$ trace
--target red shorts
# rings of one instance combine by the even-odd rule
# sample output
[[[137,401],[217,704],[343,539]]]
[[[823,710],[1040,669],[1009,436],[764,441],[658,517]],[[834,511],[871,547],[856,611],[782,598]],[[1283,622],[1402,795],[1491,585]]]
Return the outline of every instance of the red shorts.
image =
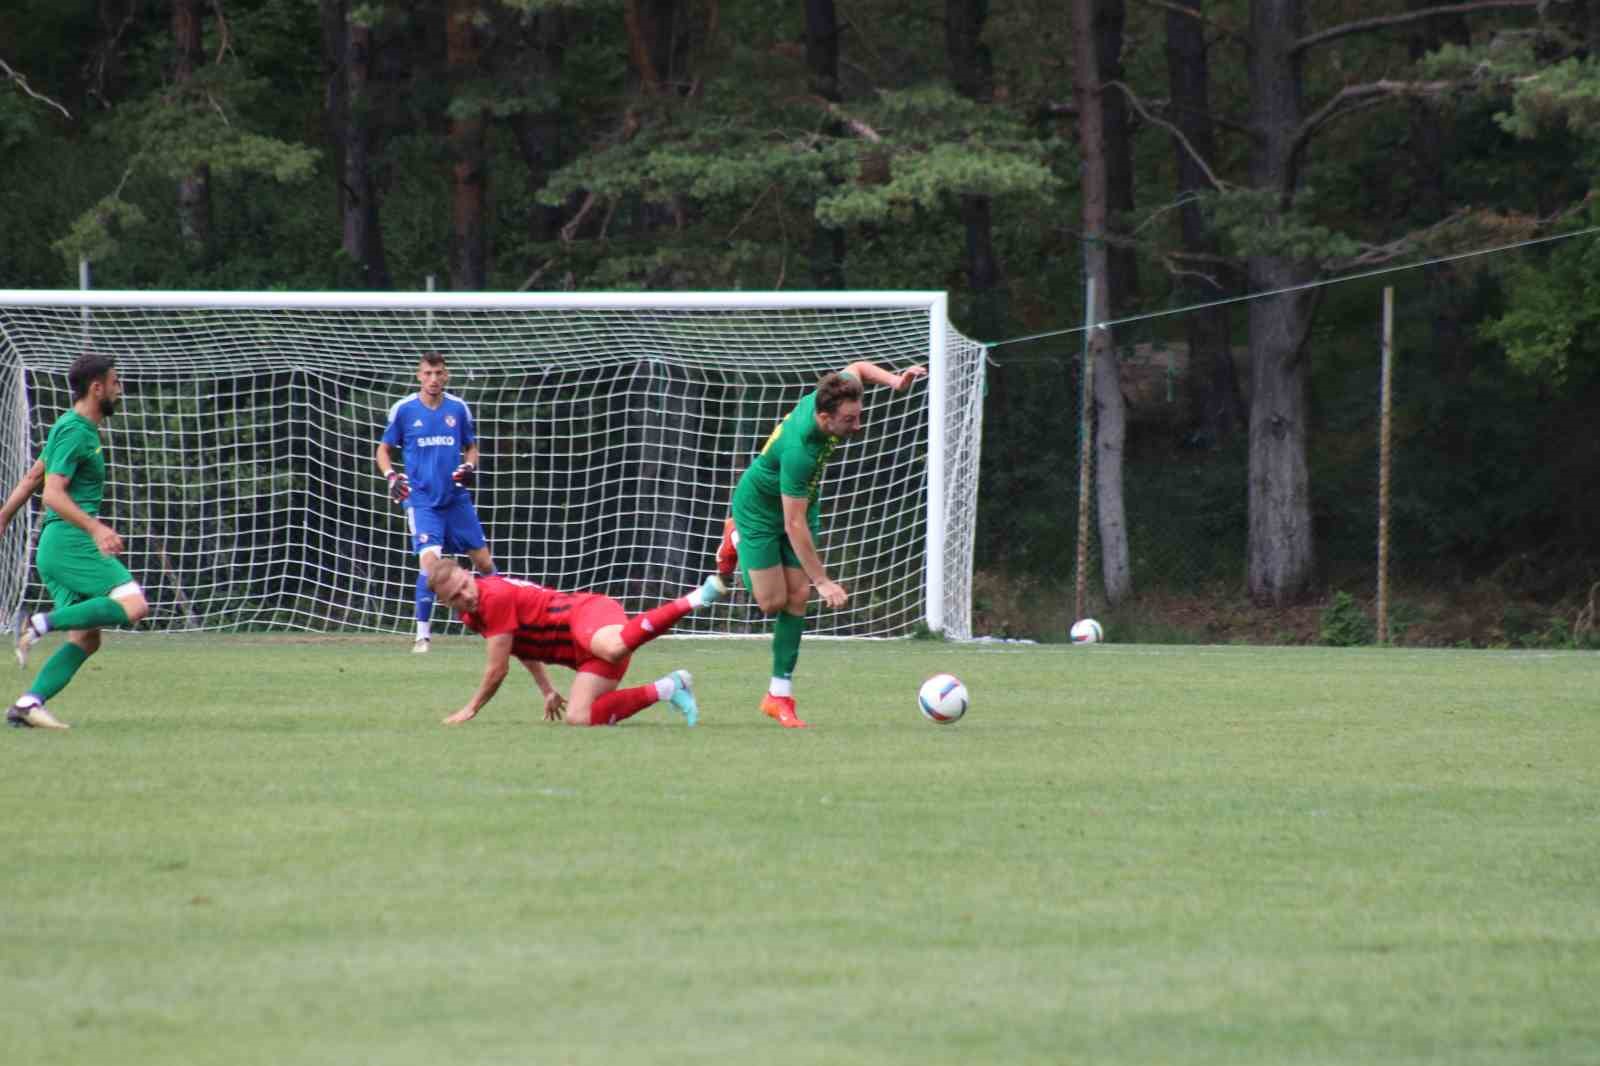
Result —
[[[615,663],[593,656],[589,645],[597,630],[609,625],[624,625],[627,620],[626,612],[620,603],[606,595],[588,593],[573,595],[569,625],[572,642],[577,653],[577,665],[573,668],[580,673],[587,673],[619,681],[624,676],[629,664],[629,656]]]

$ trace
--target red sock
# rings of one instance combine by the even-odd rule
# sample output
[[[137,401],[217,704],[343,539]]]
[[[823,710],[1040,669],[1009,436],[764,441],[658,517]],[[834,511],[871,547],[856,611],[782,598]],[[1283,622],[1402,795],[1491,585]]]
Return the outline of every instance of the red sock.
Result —
[[[687,597],[680,597],[629,619],[624,625],[621,636],[626,648],[631,651],[661,635],[693,609]]]
[[[615,690],[596,699],[591,707],[589,724],[593,726],[610,725],[630,717],[659,700],[654,682],[640,686]]]

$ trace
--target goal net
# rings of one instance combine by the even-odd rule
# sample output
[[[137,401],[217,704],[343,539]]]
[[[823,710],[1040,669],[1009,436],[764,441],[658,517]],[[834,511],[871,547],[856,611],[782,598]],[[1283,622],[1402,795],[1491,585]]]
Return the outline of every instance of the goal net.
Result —
[[[449,360],[450,390],[472,408],[483,458],[474,498],[499,569],[565,589],[603,591],[635,611],[684,592],[710,572],[734,484],[779,420],[826,372],[863,358],[891,368],[928,363],[930,379],[902,393],[869,386],[864,397],[866,430],[833,453],[822,488],[822,556],[851,594],[846,608],[828,611],[813,597],[811,631],[842,636],[901,636],[925,626],[956,638],[970,637],[970,593],[984,350],[948,326],[943,293],[585,295],[168,293],[0,290],[0,474],[9,488],[36,458],[52,421],[72,403],[65,370],[85,348],[116,355],[125,393],[122,407],[103,427],[108,459],[105,516],[127,544],[124,560],[145,589],[153,610],[145,628],[399,631],[410,626],[416,567],[401,510],[390,502],[373,458],[390,406],[415,390],[418,355],[437,350]],[[30,564],[37,500],[0,537],[0,606],[47,602]],[[739,594],[682,622],[683,632],[739,633],[764,624],[748,595]]]

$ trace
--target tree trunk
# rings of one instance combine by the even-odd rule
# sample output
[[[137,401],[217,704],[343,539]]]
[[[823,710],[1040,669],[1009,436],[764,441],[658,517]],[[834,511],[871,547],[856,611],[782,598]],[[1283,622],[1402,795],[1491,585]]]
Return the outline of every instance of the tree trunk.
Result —
[[[379,198],[371,161],[375,110],[371,85],[374,43],[373,27],[351,18],[347,7],[343,14],[342,45],[343,109],[339,147],[343,160],[341,179],[342,250],[358,268],[362,284],[368,289],[381,290],[392,288],[379,221]]]
[[[192,250],[204,254],[209,246],[211,227],[211,202],[209,182],[209,166],[201,163],[179,179],[177,193],[177,209],[180,234],[183,240]],[[171,24],[175,44],[174,97],[179,107],[186,107],[185,91],[202,61],[203,18],[200,8],[200,0],[174,0]]]
[[[346,0],[319,0],[319,10],[324,76],[324,131],[332,162],[332,172],[339,177],[335,184],[334,208],[336,223],[342,227],[347,198],[343,180],[345,169],[345,140],[347,132],[349,88],[346,81],[345,66],[347,44],[346,21]]]
[[[558,108],[539,112],[519,111],[509,119],[509,125],[526,169],[527,198],[529,206],[529,239],[538,243],[553,241],[558,237],[565,211],[561,208],[538,203],[537,195],[547,183],[550,175],[563,162],[560,151],[563,117]],[[569,28],[565,12],[546,10],[528,16],[521,50],[528,60],[522,84],[522,94],[533,99],[545,95],[560,75]]]
[[[988,13],[989,0],[946,0],[946,50],[951,82],[959,95],[987,105],[993,100],[993,65],[990,50],[981,38]],[[966,235],[966,270],[968,285],[976,304],[988,303],[988,296],[1000,283],[1001,271],[994,249],[990,197],[964,194],[960,199],[960,213]]]
[[[1106,172],[1106,203],[1109,226],[1124,226],[1135,208],[1131,121],[1127,99],[1121,91],[1114,89],[1101,94],[1102,123]],[[1093,29],[1099,84],[1124,80],[1122,57],[1124,44],[1125,0],[1094,0]],[[1140,293],[1137,251],[1120,243],[1108,246],[1110,314],[1118,317],[1137,305]]]
[[[624,7],[624,21],[628,36],[631,67],[644,90],[651,95],[662,92],[673,78],[674,30],[678,0],[626,0]]]
[[[838,68],[839,56],[839,32],[834,0],[805,0],[806,59],[810,92],[832,103],[840,101]],[[844,262],[847,250],[845,231],[823,226],[813,218],[811,238],[810,267],[814,286],[820,290],[842,289],[844,285]],[[829,123],[829,134],[840,137],[844,133],[838,123]]]
[[[487,286],[488,238],[486,216],[487,157],[486,146],[487,111],[480,105],[452,116],[448,136],[452,162],[452,223],[450,253],[451,286],[454,291],[480,291]],[[446,28],[447,64],[451,85],[458,91],[476,92],[473,83],[477,80],[482,47],[480,23],[484,17],[480,0],[450,0]]]
[[[1214,166],[1217,160],[1214,129],[1209,108],[1209,59],[1204,30],[1204,0],[1188,0],[1192,13],[1169,9],[1166,15],[1166,49],[1170,98],[1173,102],[1173,123],[1190,147],[1173,138],[1178,186],[1180,231],[1188,270],[1209,275],[1209,281],[1186,273],[1177,282],[1178,298],[1187,305],[1227,298],[1235,291],[1231,269],[1221,266],[1220,243],[1193,197],[1212,186],[1195,154]],[[1243,398],[1231,349],[1230,317],[1227,307],[1213,307],[1186,314],[1184,324],[1189,354],[1191,442],[1204,447],[1222,446],[1243,423]]]
[[[1093,329],[1088,340],[1094,364],[1095,444],[1095,482],[1104,587],[1107,602],[1115,607],[1133,594],[1123,499],[1123,457],[1125,437],[1125,411],[1118,370],[1107,330]],[[1089,309],[1092,322],[1106,320],[1116,295],[1108,291],[1110,272],[1105,236],[1107,217],[1107,175],[1101,87],[1095,38],[1092,34],[1094,0],[1072,0],[1075,79],[1079,110],[1080,147],[1082,154],[1082,203],[1086,274],[1094,280],[1094,306]]]
[[[1308,423],[1305,346],[1314,315],[1316,298],[1305,291],[1249,301],[1252,382],[1249,457],[1248,590],[1255,601],[1280,605],[1298,601],[1311,590],[1315,575],[1314,541],[1307,459]],[[1252,130],[1255,136],[1251,169],[1253,186],[1274,193],[1274,211],[1288,210],[1296,193],[1294,138],[1303,117],[1303,83],[1301,63],[1292,46],[1303,31],[1301,0],[1252,0],[1250,81]],[[1249,259],[1249,279],[1252,291],[1271,291],[1305,283],[1315,278],[1315,265],[1280,256],[1256,255]]]

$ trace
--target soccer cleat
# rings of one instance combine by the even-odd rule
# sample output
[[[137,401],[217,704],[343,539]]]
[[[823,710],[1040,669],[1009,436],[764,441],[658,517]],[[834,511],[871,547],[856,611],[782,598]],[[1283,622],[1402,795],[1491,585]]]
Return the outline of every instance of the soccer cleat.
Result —
[[[702,606],[713,604],[725,596],[728,590],[728,585],[720,575],[714,573],[706,579],[700,588],[702,598],[701,602]]]
[[[722,539],[716,553],[716,562],[717,572],[729,585],[738,567],[738,553],[737,549],[738,535],[733,519],[730,515],[725,520]]]
[[[15,653],[19,666],[25,667],[31,647],[41,639],[40,635],[33,626],[30,614],[24,608],[18,610],[14,618],[14,630],[16,634]]]
[[[430,638],[418,638],[414,643],[412,649],[412,654],[424,654],[430,651]]]
[[[684,717],[687,725],[691,727],[697,723],[699,709],[692,693],[692,676],[688,670],[674,670],[669,676],[675,682],[676,688],[669,701]]]
[[[774,719],[785,728],[807,728],[809,724],[797,717],[795,701],[793,697],[767,695],[762,700],[761,709],[766,715]]]
[[[18,728],[39,728],[61,730],[70,729],[68,725],[55,718],[41,702],[23,705],[19,702],[11,705],[6,712],[6,721],[8,725]]]

